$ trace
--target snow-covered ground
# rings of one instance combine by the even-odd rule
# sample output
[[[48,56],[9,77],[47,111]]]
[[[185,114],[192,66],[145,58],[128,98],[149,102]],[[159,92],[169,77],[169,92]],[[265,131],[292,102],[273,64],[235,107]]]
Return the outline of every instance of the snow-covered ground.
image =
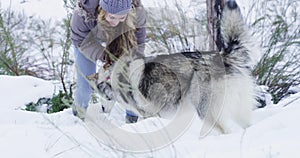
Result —
[[[254,124],[246,130],[224,135],[215,134],[211,134],[203,138],[199,138],[200,128],[201,121],[196,117],[193,119],[183,132],[178,135],[171,143],[152,151],[141,152],[128,152],[115,149],[105,143],[101,143],[99,136],[93,128],[76,117],[73,116],[71,110],[67,109],[61,112],[53,114],[30,112],[22,110],[25,104],[33,101],[35,102],[42,97],[51,97],[57,88],[53,82],[27,76],[12,77],[10,76],[0,76],[0,153],[1,157],[14,158],[26,157],[35,158],[46,158],[50,157],[67,158],[78,158],[101,157],[99,158],[140,157],[171,158],[175,157],[184,158],[276,158],[281,158],[300,157],[300,127],[298,123],[300,119],[300,93],[296,93],[284,99],[277,105],[268,104],[266,108],[260,109],[254,111]],[[1,8],[7,8],[11,4],[13,10],[23,10],[28,15],[36,15],[42,18],[63,18],[66,14],[62,0],[26,0],[26,3],[19,3],[24,0],[6,0],[1,2]],[[149,131],[168,123],[168,120],[160,118],[152,118],[144,120],[136,124],[124,124],[124,112],[116,106],[109,116],[99,113],[99,116],[107,116],[107,119],[120,125],[120,129],[125,130],[129,130],[133,128],[141,132]],[[243,11],[247,12],[247,3],[240,0],[239,2]],[[134,147],[139,146],[141,142],[135,142],[132,140],[129,145]],[[144,1],[146,6],[155,5],[148,2]],[[105,128],[104,124],[101,128]]]
[[[295,99],[300,97],[300,93],[295,94],[283,100],[277,105],[270,105],[266,108],[253,111],[255,123],[250,127],[244,131],[236,132],[231,134],[221,135],[212,134],[200,139],[199,134],[201,121],[197,117],[192,121],[190,126],[175,140],[170,144],[153,151],[135,153],[116,150],[106,144],[102,144],[90,127],[79,119],[73,116],[70,108],[61,112],[53,114],[38,113],[25,111],[20,109],[28,102],[35,101],[40,97],[51,97],[55,88],[53,83],[51,82],[27,76],[14,77],[8,76],[0,76],[0,97],[1,101],[0,106],[0,145],[1,157],[17,158],[24,157],[38,158],[57,157],[67,158],[104,157],[161,157],[165,158],[174,157],[189,157],[218,158],[222,157],[239,158],[278,158],[299,157],[300,153],[299,149],[300,145],[300,127],[298,123],[300,119],[300,99]],[[130,127],[150,129],[165,121],[165,119],[153,118],[144,120],[137,124],[124,124],[120,127],[125,130]],[[116,112],[112,115],[121,115],[113,118],[123,121],[124,113],[121,114]]]

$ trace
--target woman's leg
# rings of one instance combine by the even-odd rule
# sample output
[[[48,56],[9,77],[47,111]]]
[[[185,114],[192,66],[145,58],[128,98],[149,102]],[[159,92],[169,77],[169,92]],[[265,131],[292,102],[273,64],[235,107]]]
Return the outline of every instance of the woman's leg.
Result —
[[[76,90],[74,95],[75,104],[75,108],[79,108],[78,107],[86,109],[88,106],[89,101],[91,97],[92,91],[92,89],[90,85],[87,80],[86,76],[96,73],[96,63],[92,61],[87,58],[80,52],[78,48],[74,47],[75,55],[75,64],[77,77],[76,86]]]

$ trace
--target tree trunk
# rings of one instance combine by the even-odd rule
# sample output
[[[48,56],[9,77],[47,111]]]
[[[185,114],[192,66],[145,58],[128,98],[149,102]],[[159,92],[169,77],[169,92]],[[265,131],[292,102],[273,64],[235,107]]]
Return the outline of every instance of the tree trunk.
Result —
[[[207,15],[208,23],[209,41],[209,50],[216,50],[220,51],[223,47],[223,41],[221,36],[220,25],[221,13],[225,3],[225,0],[206,0],[207,6]]]

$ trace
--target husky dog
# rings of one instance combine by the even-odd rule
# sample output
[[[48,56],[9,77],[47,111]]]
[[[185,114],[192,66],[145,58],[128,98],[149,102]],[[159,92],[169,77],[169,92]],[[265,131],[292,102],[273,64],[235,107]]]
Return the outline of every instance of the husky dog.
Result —
[[[190,99],[200,118],[206,121],[206,129],[213,127],[223,133],[231,132],[234,125],[242,128],[246,128],[251,125],[251,113],[252,109],[255,104],[254,85],[254,81],[251,76],[251,69],[257,53],[242,17],[239,7],[235,1],[230,0],[225,4],[222,15],[221,26],[222,35],[224,42],[224,49],[220,52],[212,52],[190,51],[139,59],[133,59],[128,56],[123,56],[112,66],[110,83],[102,80],[98,81],[98,89],[107,99],[117,101],[135,108],[135,112],[144,117],[150,117],[164,111],[178,108],[178,106],[186,106],[182,104],[184,99]]]

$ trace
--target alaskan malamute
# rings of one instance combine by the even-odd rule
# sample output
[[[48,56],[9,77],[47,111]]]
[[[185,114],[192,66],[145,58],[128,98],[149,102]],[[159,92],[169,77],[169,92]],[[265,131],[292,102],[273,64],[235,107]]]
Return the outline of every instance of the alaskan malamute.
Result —
[[[231,132],[233,126],[237,126],[241,128],[247,128],[251,123],[251,113],[252,109],[255,104],[254,81],[251,75],[251,69],[253,66],[253,62],[257,53],[248,30],[243,20],[239,7],[235,1],[230,0],[225,4],[222,15],[221,26],[222,35],[224,42],[224,49],[220,52],[212,52],[190,51],[177,53],[166,55],[159,55],[155,57],[149,57],[138,59],[134,59],[125,56],[120,58],[111,68],[110,83],[102,80],[98,81],[98,89],[106,98],[120,102],[122,104],[134,107],[135,111],[139,116],[148,117],[156,115],[163,111],[167,111],[172,108],[175,109],[180,106],[186,106],[182,104],[184,99],[189,99],[194,106],[200,118],[205,121],[204,125],[205,131],[213,127],[223,133]]]

